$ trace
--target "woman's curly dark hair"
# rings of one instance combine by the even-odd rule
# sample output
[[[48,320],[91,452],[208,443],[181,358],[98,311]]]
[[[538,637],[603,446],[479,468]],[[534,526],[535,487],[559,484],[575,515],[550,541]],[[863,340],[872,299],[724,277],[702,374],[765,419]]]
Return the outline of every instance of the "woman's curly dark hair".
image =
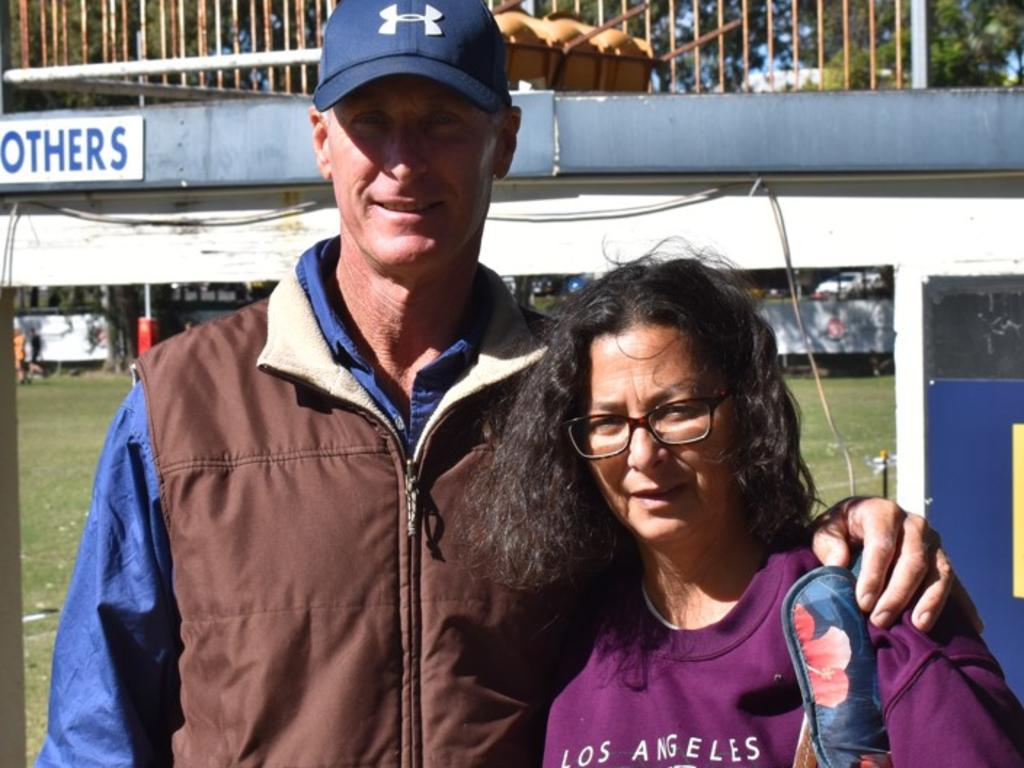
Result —
[[[773,330],[758,311],[745,280],[723,260],[707,256],[664,259],[657,253],[615,269],[568,298],[543,334],[548,348],[539,362],[523,376],[495,424],[497,439],[491,468],[477,477],[469,492],[480,514],[466,533],[477,564],[502,583],[530,589],[574,579],[610,563],[622,548],[631,546],[627,532],[609,511],[585,463],[570,445],[563,422],[582,413],[587,399],[591,342],[599,336],[620,333],[639,324],[674,326],[688,340],[698,363],[721,376],[734,404],[736,438],[728,456],[742,491],[751,532],[764,544],[779,547],[804,538],[814,497],[813,481],[800,453],[798,412],[781,374]]]

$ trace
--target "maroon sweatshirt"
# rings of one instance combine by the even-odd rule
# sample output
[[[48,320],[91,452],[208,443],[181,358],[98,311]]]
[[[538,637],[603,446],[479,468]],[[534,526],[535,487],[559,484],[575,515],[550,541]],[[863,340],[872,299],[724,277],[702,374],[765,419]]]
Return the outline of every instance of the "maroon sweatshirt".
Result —
[[[799,549],[770,555],[737,604],[721,621],[700,630],[669,629],[645,601],[638,572],[623,573],[595,601],[590,629],[576,638],[563,670],[563,686],[550,711],[543,766],[549,768],[788,768],[792,765],[802,719],[801,697],[781,628],[780,605],[789,585],[819,563],[808,550]],[[907,614],[890,630],[870,629],[877,652],[880,691],[894,768],[1015,768],[1024,767],[1024,710],[1008,688],[997,662],[960,612],[951,605],[928,636],[913,628]]]

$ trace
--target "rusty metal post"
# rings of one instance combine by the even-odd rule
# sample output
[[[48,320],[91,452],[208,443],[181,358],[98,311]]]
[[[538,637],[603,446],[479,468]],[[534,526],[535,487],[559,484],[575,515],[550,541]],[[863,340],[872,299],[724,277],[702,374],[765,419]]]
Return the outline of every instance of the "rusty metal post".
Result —
[[[769,88],[773,93],[775,89],[774,66],[774,21],[773,0],[766,0],[767,30],[766,28],[767,42],[768,76]]]
[[[902,89],[903,83],[902,30],[902,5],[901,0],[895,0],[895,39],[896,43],[895,56],[896,78],[896,89]]]
[[[46,0],[39,0],[40,37],[41,55],[41,61],[43,67],[48,66],[47,26],[46,11]]]
[[[701,66],[701,54],[700,45],[694,46],[694,91],[700,94],[702,89]],[[700,31],[701,27],[700,20],[700,0],[693,0],[693,37],[694,41],[699,39],[701,35]]]
[[[842,23],[843,45],[844,77],[844,86],[845,90],[850,90],[850,50],[849,17],[849,0],[842,0],[842,7],[843,18]]]
[[[725,93],[725,41],[724,36],[718,38],[718,59],[719,81],[719,89],[721,93]],[[717,22],[719,30],[724,24],[724,17],[723,0],[718,0],[717,5]]]
[[[118,59],[117,32],[117,13],[116,0],[109,0],[108,17],[109,48],[111,61],[115,63]]]
[[[749,15],[748,0],[742,0],[742,24],[743,44],[742,48],[743,66],[743,90],[749,92],[750,88],[749,83]]]
[[[674,0],[669,0],[669,46],[670,50],[675,50],[676,46],[676,9]],[[670,63],[669,67],[670,73],[670,92],[675,93],[676,89],[677,69],[674,58]]]
[[[877,68],[876,63],[876,30],[875,7],[875,0],[868,0],[869,20],[869,67],[870,89],[875,91],[877,85],[876,72]]]
[[[648,4],[644,12],[644,18],[645,40],[650,49],[651,44],[651,27],[652,21],[650,4]]]
[[[121,0],[122,35],[122,61],[129,61],[129,30],[127,0]]]
[[[147,26],[146,21],[147,16],[146,5],[146,0],[139,0],[139,41],[139,50],[137,58],[144,60],[148,58],[148,45],[146,29]]]
[[[10,52],[11,36],[0,35],[0,114],[9,112],[12,106],[11,97],[11,90],[9,86],[5,86],[3,79],[4,72],[10,67],[11,59]],[[0,29],[10,30],[10,3],[0,3]],[[21,48],[20,57],[24,63],[27,58],[27,44],[25,40],[27,36],[27,23],[24,23],[21,32]],[[27,22],[27,3],[23,1],[19,5],[20,20],[23,22]],[[27,65],[23,63],[21,67],[25,68]]]
[[[196,23],[197,37],[197,56],[204,56],[208,55],[208,51],[206,43],[206,27],[207,23],[206,6],[206,0],[199,0],[197,11],[197,19]],[[206,72],[199,72],[198,77],[200,87],[205,87],[206,83]]]
[[[101,54],[102,62],[106,64],[109,60],[108,41],[108,25],[109,25],[107,0],[100,0],[101,12]]]
[[[166,11],[166,0],[159,0],[159,18],[160,40],[160,54],[162,59],[167,59],[167,34]],[[168,84],[168,79],[166,73],[161,79],[163,84]]]
[[[68,27],[67,0],[59,0],[60,12],[61,17],[62,55],[63,65],[69,65],[69,40]]]
[[[271,0],[263,0],[263,12],[264,40],[265,50],[269,51],[273,50],[271,16]],[[273,67],[267,67],[267,73],[269,88],[272,93],[275,89],[275,73]]]
[[[232,50],[235,55],[240,54],[240,36],[238,6],[238,0],[232,0]],[[234,86],[237,90],[241,87],[240,74],[240,69],[234,68]]]
[[[179,56],[183,58],[186,56],[186,39],[187,31],[185,13],[185,4],[186,0],[178,0],[177,3],[179,36],[178,35],[179,51]],[[187,85],[187,75],[183,71],[180,76],[180,81],[181,85]]]
[[[799,47],[799,5],[798,0],[793,0],[792,5],[792,54],[793,84],[793,90],[800,90],[800,70]]]
[[[817,43],[819,83],[819,91],[824,90],[824,21],[823,0],[817,0]]]
[[[29,15],[28,0],[19,0],[20,55],[21,67],[28,68],[30,64],[29,47]],[[3,8],[0,8],[0,13],[4,14],[4,18],[6,25],[4,28],[9,28],[9,9],[7,5],[3,3]],[[7,46],[3,44],[9,41],[5,40],[0,41],[0,45],[7,51]]]
[[[249,4],[250,14],[250,33],[251,51],[255,53],[258,49],[257,22],[256,20],[257,14],[256,0],[250,0]],[[251,84],[253,90],[259,90],[259,81],[258,77],[253,77]]]
[[[16,389],[12,343],[5,333],[13,327],[13,309],[14,289],[0,287],[0,326],[3,330],[3,343],[0,347],[0,765],[9,766],[24,765],[25,755],[24,661],[23,654],[20,535],[17,445]],[[7,22],[8,10],[4,2],[0,20]],[[4,30],[11,28],[5,23]]]
[[[327,17],[329,14],[329,10],[326,6],[326,0],[325,1],[325,16],[321,19],[320,3],[316,0],[313,0],[316,10],[316,20],[315,37],[317,48],[322,48],[322,29]]]
[[[301,50],[306,47],[305,34],[305,4],[304,0],[296,0],[296,36],[297,48]],[[306,65],[300,66],[300,74],[301,90],[303,94],[308,93],[308,74]]]
[[[290,37],[290,15],[289,0],[283,0],[283,43],[285,52],[291,50]],[[292,73],[291,66],[285,66],[285,89],[286,93],[292,93]]]
[[[50,4],[51,18],[51,39],[52,43],[51,47],[54,66],[59,65],[59,39],[58,6],[57,0],[51,0]]]

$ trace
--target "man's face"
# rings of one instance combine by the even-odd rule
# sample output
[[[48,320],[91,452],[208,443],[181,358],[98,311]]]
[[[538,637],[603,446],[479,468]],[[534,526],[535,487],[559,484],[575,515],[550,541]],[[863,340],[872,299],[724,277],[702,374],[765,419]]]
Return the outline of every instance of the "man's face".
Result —
[[[342,255],[344,259],[363,258],[370,269],[399,279],[427,274],[443,275],[476,262],[493,179],[505,176],[512,161],[520,112],[513,108],[492,115],[477,108],[454,91],[426,78],[402,75],[375,80],[345,97],[327,114],[310,109],[314,146],[321,173],[332,182],[341,218]]]

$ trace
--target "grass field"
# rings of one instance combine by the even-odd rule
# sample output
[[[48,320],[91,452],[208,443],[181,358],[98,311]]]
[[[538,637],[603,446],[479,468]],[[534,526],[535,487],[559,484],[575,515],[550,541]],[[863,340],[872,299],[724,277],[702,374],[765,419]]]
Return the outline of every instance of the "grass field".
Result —
[[[127,377],[92,375],[77,377],[54,377],[18,388],[19,445],[24,613],[46,613],[46,618],[24,623],[26,690],[27,744],[30,762],[41,746],[46,720],[46,702],[57,611],[62,604],[89,501],[92,474],[110,419],[130,386]],[[893,378],[826,379],[825,386],[834,414],[855,462],[858,493],[881,494],[881,484],[864,462],[884,448],[895,451]],[[790,381],[803,413],[804,430],[803,449],[819,487],[819,495],[827,503],[848,495],[845,466],[823,418],[813,381],[800,379]],[[890,483],[890,496],[895,494],[894,477]]]

